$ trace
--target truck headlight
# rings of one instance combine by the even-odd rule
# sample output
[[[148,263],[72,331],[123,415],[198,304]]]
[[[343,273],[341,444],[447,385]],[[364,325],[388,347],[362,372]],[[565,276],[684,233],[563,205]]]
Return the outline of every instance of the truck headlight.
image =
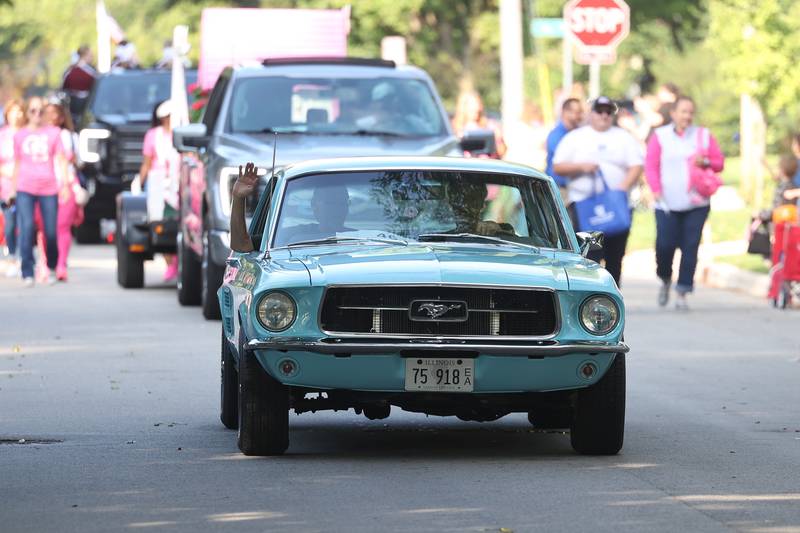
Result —
[[[620,316],[619,309],[616,304],[611,298],[601,295],[595,295],[586,299],[582,304],[580,308],[580,321],[584,328],[590,333],[596,335],[605,335],[614,329],[619,322]]]
[[[100,161],[99,141],[110,137],[111,132],[109,130],[100,128],[85,128],[80,131],[79,136],[78,148],[80,160],[86,163],[96,163]]]
[[[219,191],[221,206],[224,214],[229,217],[231,213],[232,190],[238,176],[239,171],[238,167],[224,167],[220,170],[219,179]],[[257,175],[263,178],[267,173],[267,168],[258,166]],[[242,167],[245,167],[243,162]]]
[[[295,319],[296,315],[296,305],[292,298],[286,293],[279,291],[273,291],[264,295],[259,302],[257,308],[257,317],[262,326],[271,331],[275,332],[282,331],[291,326]]]

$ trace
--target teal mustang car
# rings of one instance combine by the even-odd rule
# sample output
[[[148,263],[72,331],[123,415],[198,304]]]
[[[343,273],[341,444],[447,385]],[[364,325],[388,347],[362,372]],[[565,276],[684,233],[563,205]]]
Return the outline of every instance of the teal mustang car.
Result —
[[[393,405],[405,410],[477,421],[492,421],[513,412],[524,412],[536,428],[569,428],[572,447],[581,454],[616,454],[623,445],[625,411],[624,301],[611,276],[598,264],[585,258],[587,251],[602,245],[602,234],[575,234],[553,179],[530,168],[486,159],[394,157],[333,159],[302,162],[280,170],[259,185],[263,190],[245,238],[249,252],[232,252],[218,296],[222,310],[221,419],[226,428],[238,429],[238,446],[245,455],[283,454],[289,446],[289,411],[354,410],[373,420],[388,417]]]

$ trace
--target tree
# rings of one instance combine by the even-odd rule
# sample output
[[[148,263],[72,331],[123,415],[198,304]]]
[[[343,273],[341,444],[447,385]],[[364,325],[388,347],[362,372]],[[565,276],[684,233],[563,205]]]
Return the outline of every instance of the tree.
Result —
[[[800,74],[794,62],[800,51],[800,37],[796,30],[796,23],[800,16],[800,3],[792,0],[763,0],[754,4],[746,0],[709,0],[711,21],[708,40],[709,47],[716,52],[722,82],[726,84],[737,94],[748,93],[763,106],[770,128],[768,138],[773,144],[786,137],[789,132],[797,128],[796,122],[800,107]]]

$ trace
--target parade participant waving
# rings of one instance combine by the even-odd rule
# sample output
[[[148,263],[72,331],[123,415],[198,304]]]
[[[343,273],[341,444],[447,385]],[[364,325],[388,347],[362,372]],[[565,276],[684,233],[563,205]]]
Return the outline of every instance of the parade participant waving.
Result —
[[[20,245],[22,260],[22,276],[26,286],[31,287],[34,282],[34,262],[33,253],[35,208],[38,203],[42,215],[45,235],[45,252],[49,273],[47,280],[50,285],[56,282],[56,269],[58,258],[58,251],[56,230],[59,192],[64,193],[65,184],[59,185],[56,172],[57,166],[64,176],[67,172],[60,129],[43,124],[42,117],[44,106],[43,100],[38,97],[33,97],[28,100],[26,108],[27,125],[18,131],[14,138],[14,153],[15,163],[11,189],[11,199],[16,201],[20,227]]]
[[[169,99],[159,104],[153,109],[152,126],[145,135],[143,146],[143,159],[139,173],[142,185],[147,186],[148,202],[148,217],[152,220],[157,220],[177,217],[178,211],[178,176],[180,157],[172,143],[172,134],[170,117],[172,108]],[[176,256],[172,254],[164,254],[167,266],[163,281],[172,281],[177,277],[178,271]]]

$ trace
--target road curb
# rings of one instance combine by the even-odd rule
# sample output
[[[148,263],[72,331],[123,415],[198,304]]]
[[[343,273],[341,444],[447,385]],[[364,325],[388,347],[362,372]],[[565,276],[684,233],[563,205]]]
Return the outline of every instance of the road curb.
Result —
[[[704,267],[702,271],[701,282],[705,286],[730,290],[741,292],[757,297],[766,298],[769,287],[769,276],[765,274],[754,273],[729,264],[721,263],[710,263]]]

